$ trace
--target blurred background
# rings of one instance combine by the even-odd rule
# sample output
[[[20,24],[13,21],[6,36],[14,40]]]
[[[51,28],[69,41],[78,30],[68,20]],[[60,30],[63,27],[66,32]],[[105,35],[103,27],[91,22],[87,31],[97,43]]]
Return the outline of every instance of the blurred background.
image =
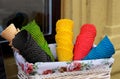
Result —
[[[14,23],[16,28],[22,29],[21,28],[21,27],[27,25],[30,21],[35,20],[39,26],[44,35],[45,38],[49,44],[51,43],[55,43],[55,38],[54,40],[55,32],[55,25],[57,20],[60,19],[60,13],[61,1],[59,0],[55,1],[57,0],[0,0],[0,34],[6,27],[12,23]],[[0,79],[17,79],[17,70],[16,61],[15,63],[13,52],[11,48],[8,44],[9,44],[8,41],[7,41],[0,36]]]
[[[120,66],[119,62],[120,58],[120,40],[119,42],[120,36],[120,0],[22,0],[18,1],[14,0],[0,0],[0,33],[9,23],[13,22],[13,19],[17,20],[15,18],[21,16],[21,12],[22,13],[22,17],[19,17],[23,20],[16,23],[17,26],[17,23],[20,23],[18,27],[21,28],[21,26],[26,24],[33,19],[36,19],[37,23],[39,24],[42,31],[43,32],[48,43],[55,43],[54,34],[55,36],[55,24],[57,20],[61,18],[65,18],[72,19],[74,22],[74,30],[73,28],[74,34],[74,43],[76,38],[80,31],[80,27],[84,24],[87,23],[91,23],[95,25],[97,30],[97,33],[94,44],[95,42],[96,46],[104,36],[107,35],[110,39],[113,44],[114,44],[115,48],[116,51],[114,56],[115,60],[115,61],[112,68],[111,79],[116,79],[120,78]],[[7,44],[7,43],[4,39],[0,38],[1,48],[0,48],[2,51],[4,59],[5,68],[7,76],[8,79],[16,79],[17,70],[16,65],[14,61],[13,53]],[[7,51],[6,52],[6,47],[9,50]]]
[[[97,45],[104,36],[104,35],[108,35],[108,36],[113,44],[115,48],[115,52],[116,51],[114,56],[115,60],[114,64],[113,64],[111,76],[112,76],[111,79],[116,79],[120,78],[120,67],[119,69],[120,65],[119,61],[120,59],[120,40],[119,42],[120,36],[120,0],[60,0],[62,1],[61,12],[61,17],[64,18],[70,18],[74,20],[75,22],[74,33],[75,37],[74,35],[74,41],[75,39],[78,34],[80,30],[79,28],[80,28],[82,24],[87,23],[91,23],[95,25],[97,29],[97,34],[95,40],[95,44]]]

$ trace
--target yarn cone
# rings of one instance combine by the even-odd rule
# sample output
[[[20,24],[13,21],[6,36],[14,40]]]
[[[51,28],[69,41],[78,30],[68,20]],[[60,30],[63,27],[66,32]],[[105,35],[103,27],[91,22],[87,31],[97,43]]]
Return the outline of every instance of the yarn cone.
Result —
[[[87,57],[87,55],[90,51],[93,46],[94,41],[95,39],[96,33],[96,29],[94,25],[92,24],[85,24],[81,27],[79,35],[77,37],[74,47],[74,60],[80,60],[84,58],[86,55]]]
[[[31,63],[40,62],[47,62],[52,61],[48,55],[47,55],[45,51],[41,49],[31,36],[26,30],[23,30],[21,31],[17,34],[16,34],[14,39],[12,41],[12,45],[20,51],[20,53],[26,60],[27,61]]]
[[[61,19],[57,21],[56,26],[56,32],[55,39],[57,47],[56,48],[56,52],[58,57],[58,61],[72,61],[73,57],[73,46],[74,48],[73,43],[73,33],[72,29],[73,31],[73,26],[74,22],[72,20],[68,19]]]
[[[95,59],[108,58],[112,57],[112,56],[115,52],[115,51],[114,47],[112,43],[108,37],[109,36],[105,36],[96,47],[92,49],[89,53],[84,59],[84,60]]]
[[[2,31],[1,36],[8,41],[11,42],[12,40],[18,32],[18,31],[14,25],[15,24],[10,24],[9,26]]]
[[[39,46],[40,47],[45,51],[47,55],[49,55],[52,61],[54,61],[54,57],[49,47],[47,42],[44,37],[43,33],[42,33],[40,28],[35,21],[34,19],[33,21],[28,24],[27,25],[22,27],[21,30],[25,30],[29,32],[30,33],[32,37],[36,42]]]

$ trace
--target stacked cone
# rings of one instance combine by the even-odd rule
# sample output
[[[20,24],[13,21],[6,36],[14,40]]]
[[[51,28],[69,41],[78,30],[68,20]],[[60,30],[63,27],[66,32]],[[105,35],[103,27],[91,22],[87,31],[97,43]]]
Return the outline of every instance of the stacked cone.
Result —
[[[18,32],[18,31],[14,25],[15,24],[10,24],[9,26],[2,31],[1,35],[2,37],[10,42],[12,41],[12,40]]]
[[[50,56],[51,60],[54,61],[54,57],[49,47],[47,42],[44,37],[43,33],[42,33],[40,28],[35,21],[34,19],[33,21],[32,21],[28,24],[27,25],[22,27],[21,30],[25,30],[29,32],[30,33],[32,37],[39,46],[40,48],[41,46],[41,49],[45,51],[48,56]]]
[[[93,46],[94,41],[96,34],[96,29],[94,25],[92,24],[85,24],[81,27],[79,35],[77,37],[74,48],[74,60],[80,60],[84,58],[90,51]]]
[[[74,48],[73,43],[73,33],[72,29],[73,31],[73,26],[74,22],[72,20],[68,19],[61,19],[57,21],[56,26],[56,33],[55,38],[57,46],[56,48],[56,52],[58,57],[58,61],[72,61],[73,59],[73,46]]]
[[[112,57],[112,56],[115,52],[115,51],[114,47],[112,43],[108,37],[109,36],[105,36],[96,47],[92,48],[92,49],[89,53],[84,59],[85,60],[97,59],[108,58]]]
[[[9,46],[12,46],[11,41],[12,43],[12,40],[15,36],[20,30],[18,28],[17,29],[13,23],[11,24],[6,28],[2,31],[1,36],[2,37],[8,41],[9,42]]]
[[[31,63],[40,62],[50,62],[51,61],[50,56],[47,55],[45,51],[40,48],[42,47],[39,47],[37,43],[36,43],[32,37],[26,30],[23,30],[21,31],[15,35],[15,37],[12,41],[12,45],[19,50],[21,55],[29,62]]]

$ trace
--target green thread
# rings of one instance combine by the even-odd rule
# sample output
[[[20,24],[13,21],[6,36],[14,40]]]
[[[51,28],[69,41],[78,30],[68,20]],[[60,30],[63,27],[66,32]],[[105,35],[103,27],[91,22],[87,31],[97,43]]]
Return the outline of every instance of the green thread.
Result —
[[[43,33],[41,32],[40,28],[36,23],[34,19],[33,21],[29,23],[25,26],[22,27],[21,30],[25,30],[29,32],[32,36],[33,38],[42,49],[49,55],[52,61],[54,61],[54,57],[52,53],[51,52],[50,47],[49,49],[48,44],[44,37]]]

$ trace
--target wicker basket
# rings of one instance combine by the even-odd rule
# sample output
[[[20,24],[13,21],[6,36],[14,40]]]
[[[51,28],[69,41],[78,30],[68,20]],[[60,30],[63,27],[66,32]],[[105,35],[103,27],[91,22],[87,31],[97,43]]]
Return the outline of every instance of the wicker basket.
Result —
[[[110,79],[110,74],[112,65],[114,61],[114,59],[112,58],[101,59],[91,60],[73,61],[71,62],[45,62],[47,63],[41,62],[37,62],[34,64],[30,63],[26,61],[25,60],[19,53],[15,51],[14,54],[14,58],[15,56],[16,63],[18,67],[18,78],[21,79]]]
[[[98,73],[98,70],[94,71],[89,71],[91,70],[86,71],[82,72],[84,71],[69,72],[61,73],[57,74],[57,73],[50,75],[52,74],[46,75],[37,75],[39,74],[33,75],[27,75],[21,70],[19,70],[18,74],[18,78],[21,79],[110,79],[110,70],[109,69],[107,70],[102,69],[102,71],[101,69]]]

